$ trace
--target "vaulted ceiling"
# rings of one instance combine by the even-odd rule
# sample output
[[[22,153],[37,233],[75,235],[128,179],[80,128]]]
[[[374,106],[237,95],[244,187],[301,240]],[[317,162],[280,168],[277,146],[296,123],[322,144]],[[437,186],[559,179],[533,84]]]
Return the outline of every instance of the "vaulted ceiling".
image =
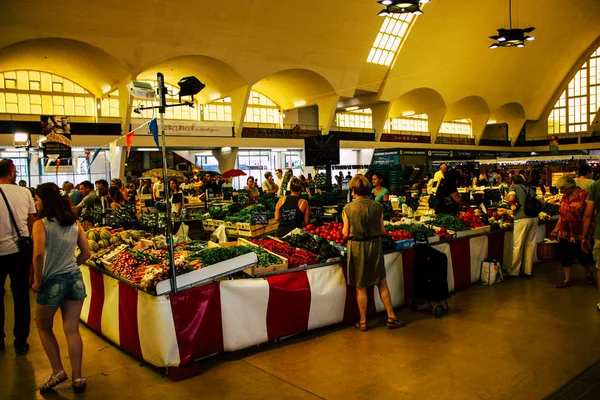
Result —
[[[146,77],[160,70],[171,81],[191,72],[213,85],[209,93],[225,94],[243,85],[258,86],[283,102],[304,99],[309,104],[333,95],[345,99],[360,95],[368,102],[389,101],[397,108],[409,98],[418,103],[433,98],[455,116],[460,117],[461,111],[502,115],[503,105],[520,104],[527,119],[540,119],[569,75],[600,42],[600,0],[546,0],[542,1],[514,0],[513,22],[522,28],[534,25],[536,39],[524,48],[488,49],[496,29],[507,25],[507,0],[431,0],[410,31],[392,68],[369,64],[365,62],[383,19],[376,14],[382,7],[373,0],[246,0],[229,1],[191,0],[174,1],[158,0],[49,1],[45,0],[7,0],[0,15],[0,70],[21,69],[44,70],[68,77],[99,96],[105,90],[133,77]],[[421,93],[428,98],[419,99]]]

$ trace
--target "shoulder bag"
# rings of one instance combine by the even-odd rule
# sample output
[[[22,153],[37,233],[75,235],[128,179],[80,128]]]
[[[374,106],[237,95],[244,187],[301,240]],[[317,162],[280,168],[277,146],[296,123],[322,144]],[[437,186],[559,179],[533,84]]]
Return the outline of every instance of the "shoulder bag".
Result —
[[[32,256],[33,252],[33,241],[31,237],[27,236],[22,236],[11,209],[6,196],[2,189],[0,187],[0,193],[4,199],[8,210],[11,222],[15,229],[18,237],[17,241],[17,245],[20,253],[25,255]]]

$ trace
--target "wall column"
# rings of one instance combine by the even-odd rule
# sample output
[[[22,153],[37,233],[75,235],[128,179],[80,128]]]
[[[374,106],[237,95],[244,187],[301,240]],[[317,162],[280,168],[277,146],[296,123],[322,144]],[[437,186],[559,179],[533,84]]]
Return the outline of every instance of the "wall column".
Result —
[[[246,85],[234,90],[230,93],[232,109],[232,117],[235,127],[235,137],[241,137],[248,101],[251,89],[250,85]]]
[[[335,116],[337,105],[340,97],[336,95],[321,99],[317,101],[318,111],[318,122],[322,129],[322,133],[328,134]]]
[[[225,148],[216,149],[212,150],[212,154],[217,160],[219,164],[219,171],[222,173],[226,171],[234,168],[237,160],[238,148],[236,147],[229,148],[225,147]]]
[[[383,133],[388,117],[389,111],[391,107],[391,103],[385,103],[377,104],[370,106],[372,113],[372,125],[375,132],[376,141],[380,141],[381,136]]]

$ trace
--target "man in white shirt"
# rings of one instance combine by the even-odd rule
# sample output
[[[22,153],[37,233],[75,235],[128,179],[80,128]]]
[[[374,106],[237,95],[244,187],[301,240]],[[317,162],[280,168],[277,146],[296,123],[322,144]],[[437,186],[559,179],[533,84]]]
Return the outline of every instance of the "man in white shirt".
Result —
[[[7,200],[0,196],[0,328],[0,351],[5,348],[4,339],[5,335],[4,328],[5,317],[4,308],[5,281],[7,276],[10,276],[12,294],[14,301],[14,347],[17,355],[25,355],[29,349],[28,339],[30,327],[29,273],[32,256],[30,252],[20,252],[17,243],[18,235],[7,207],[7,201],[21,236],[29,237],[32,229],[36,211],[31,193],[28,189],[16,185],[17,170],[12,160],[4,159],[0,161],[0,187]]]
[[[436,193],[439,186],[447,170],[447,168],[446,164],[442,164],[439,169],[434,175],[431,189],[431,193]]]
[[[153,196],[155,201],[161,200],[163,198],[164,194],[164,180],[161,176],[155,184],[154,182],[153,189]]]
[[[282,186],[283,180],[283,171],[280,169],[276,169],[276,173],[277,179],[276,184],[278,188],[276,195],[279,197],[283,195],[283,190]]]

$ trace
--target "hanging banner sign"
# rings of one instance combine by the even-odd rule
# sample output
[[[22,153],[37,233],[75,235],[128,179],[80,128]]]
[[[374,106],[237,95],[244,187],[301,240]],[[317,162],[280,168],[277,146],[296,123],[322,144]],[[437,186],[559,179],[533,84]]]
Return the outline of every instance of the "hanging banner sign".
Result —
[[[171,136],[188,136],[211,137],[233,137],[233,124],[230,122],[217,122],[197,121],[175,120],[165,120],[165,134]],[[135,130],[141,126],[146,125],[148,121],[143,119],[132,118],[131,123],[132,130]],[[139,135],[150,134],[145,130],[143,129],[135,133]],[[160,135],[160,121],[158,121],[159,133]]]
[[[281,139],[297,139],[322,135],[320,130],[306,130],[296,125],[297,126],[291,129],[269,128],[264,128],[244,127],[242,131],[242,137],[247,138],[258,138]]]
[[[47,138],[43,143],[43,157],[48,158],[50,162],[45,169],[46,172],[73,172],[72,152],[72,148],[70,130],[70,118],[65,116],[41,116],[41,134]]]
[[[424,143],[430,143],[431,139],[429,135],[419,135],[397,134],[387,134],[385,133],[381,135],[380,142],[401,142]]]

